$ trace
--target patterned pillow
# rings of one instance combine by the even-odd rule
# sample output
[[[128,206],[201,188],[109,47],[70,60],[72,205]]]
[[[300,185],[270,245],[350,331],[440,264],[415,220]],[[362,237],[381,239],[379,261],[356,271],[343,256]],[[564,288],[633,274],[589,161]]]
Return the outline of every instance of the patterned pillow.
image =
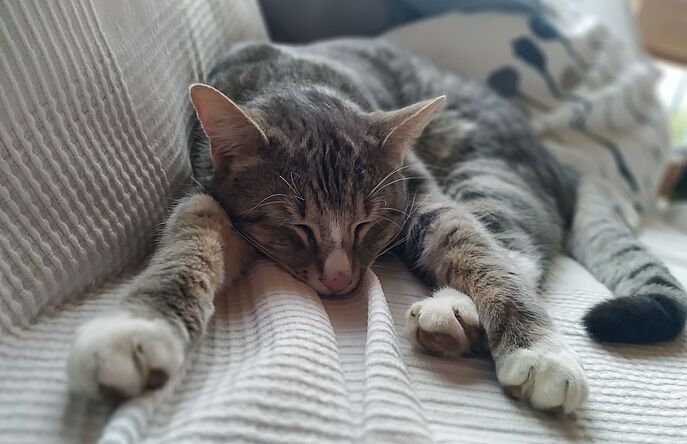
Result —
[[[570,10],[541,8],[539,13],[510,14],[502,12],[454,13],[403,26],[386,34],[391,40],[427,57],[440,65],[486,84],[524,111],[549,148],[563,161],[583,173],[595,176],[634,226],[642,214],[655,209],[657,187],[668,155],[668,136],[665,115],[655,96],[655,85],[658,75],[657,70],[629,43],[622,41],[597,19]]]

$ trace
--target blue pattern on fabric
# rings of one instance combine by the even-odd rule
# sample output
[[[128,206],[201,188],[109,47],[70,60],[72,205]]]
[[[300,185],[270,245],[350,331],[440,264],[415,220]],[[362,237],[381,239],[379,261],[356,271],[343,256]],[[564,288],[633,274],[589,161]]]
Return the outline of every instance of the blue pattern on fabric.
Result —
[[[593,103],[581,96],[570,93],[564,93],[559,87],[550,72],[547,65],[547,57],[534,40],[527,36],[522,35],[514,39],[511,44],[514,57],[528,65],[542,77],[552,97],[560,101],[575,103],[580,105],[569,124],[581,134],[609,151],[616,165],[618,171],[632,192],[639,192],[639,185],[617,145],[611,141],[589,130],[586,124],[587,117],[591,115],[594,110]],[[487,84],[503,96],[510,99],[518,99],[524,104],[541,111],[545,110],[539,102],[518,90],[519,74],[513,67],[502,67],[489,74]],[[546,41],[559,41],[567,53],[576,64],[586,68],[587,64],[574,49],[569,41],[565,39],[553,24],[548,22],[542,15],[529,17],[528,26],[535,36]]]

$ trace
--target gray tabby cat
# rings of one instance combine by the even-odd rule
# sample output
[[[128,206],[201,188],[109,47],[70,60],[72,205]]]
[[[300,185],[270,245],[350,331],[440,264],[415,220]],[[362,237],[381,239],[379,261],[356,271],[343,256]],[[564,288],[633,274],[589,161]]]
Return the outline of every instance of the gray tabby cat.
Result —
[[[345,40],[294,48],[261,43],[236,46],[208,77],[213,86],[194,84],[189,91],[202,128],[192,146],[193,170],[210,194],[198,193],[182,200],[167,221],[160,245],[145,271],[122,288],[124,301],[118,313],[92,321],[81,328],[68,361],[69,380],[76,390],[95,396],[113,393],[127,398],[164,384],[180,367],[190,347],[200,340],[213,310],[213,296],[234,282],[256,256],[266,256],[323,295],[344,294],[356,288],[364,271],[384,252],[394,249],[416,273],[437,290],[434,296],[415,303],[408,312],[407,327],[410,339],[431,352],[460,355],[478,347],[483,331],[496,365],[497,378],[507,391],[538,409],[576,410],[589,395],[582,366],[558,333],[537,295],[552,257],[562,249],[581,262],[619,297],[594,306],[584,320],[593,338],[622,342],[657,342],[680,335],[685,325],[685,292],[667,269],[647,252],[589,179],[577,176],[547,153],[521,114],[496,95],[381,41]]]

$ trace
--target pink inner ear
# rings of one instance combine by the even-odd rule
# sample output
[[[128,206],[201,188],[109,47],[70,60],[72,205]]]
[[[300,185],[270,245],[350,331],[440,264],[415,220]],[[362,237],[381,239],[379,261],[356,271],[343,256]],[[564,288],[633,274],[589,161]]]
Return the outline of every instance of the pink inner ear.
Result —
[[[252,119],[235,103],[218,90],[208,85],[200,84],[193,84],[189,91],[193,105],[199,120],[210,141],[213,163],[216,169],[225,165],[229,157],[235,157],[240,158],[241,163],[253,163],[250,158],[259,155],[259,150],[268,144],[268,140],[265,134],[259,127],[256,122]]]

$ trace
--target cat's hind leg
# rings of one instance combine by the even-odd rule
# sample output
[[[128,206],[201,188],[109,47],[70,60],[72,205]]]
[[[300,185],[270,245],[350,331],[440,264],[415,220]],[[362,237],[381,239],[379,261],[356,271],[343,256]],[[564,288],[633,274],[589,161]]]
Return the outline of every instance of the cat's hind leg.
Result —
[[[199,194],[182,199],[168,219],[158,248],[144,271],[118,289],[122,302],[116,312],[91,320],[79,329],[67,361],[67,374],[70,386],[74,391],[93,397],[111,397],[128,398],[163,385],[178,372],[190,347],[201,338],[214,309],[213,300],[217,291],[237,277],[251,257],[252,251],[234,231],[227,215],[217,202],[208,195]]]

